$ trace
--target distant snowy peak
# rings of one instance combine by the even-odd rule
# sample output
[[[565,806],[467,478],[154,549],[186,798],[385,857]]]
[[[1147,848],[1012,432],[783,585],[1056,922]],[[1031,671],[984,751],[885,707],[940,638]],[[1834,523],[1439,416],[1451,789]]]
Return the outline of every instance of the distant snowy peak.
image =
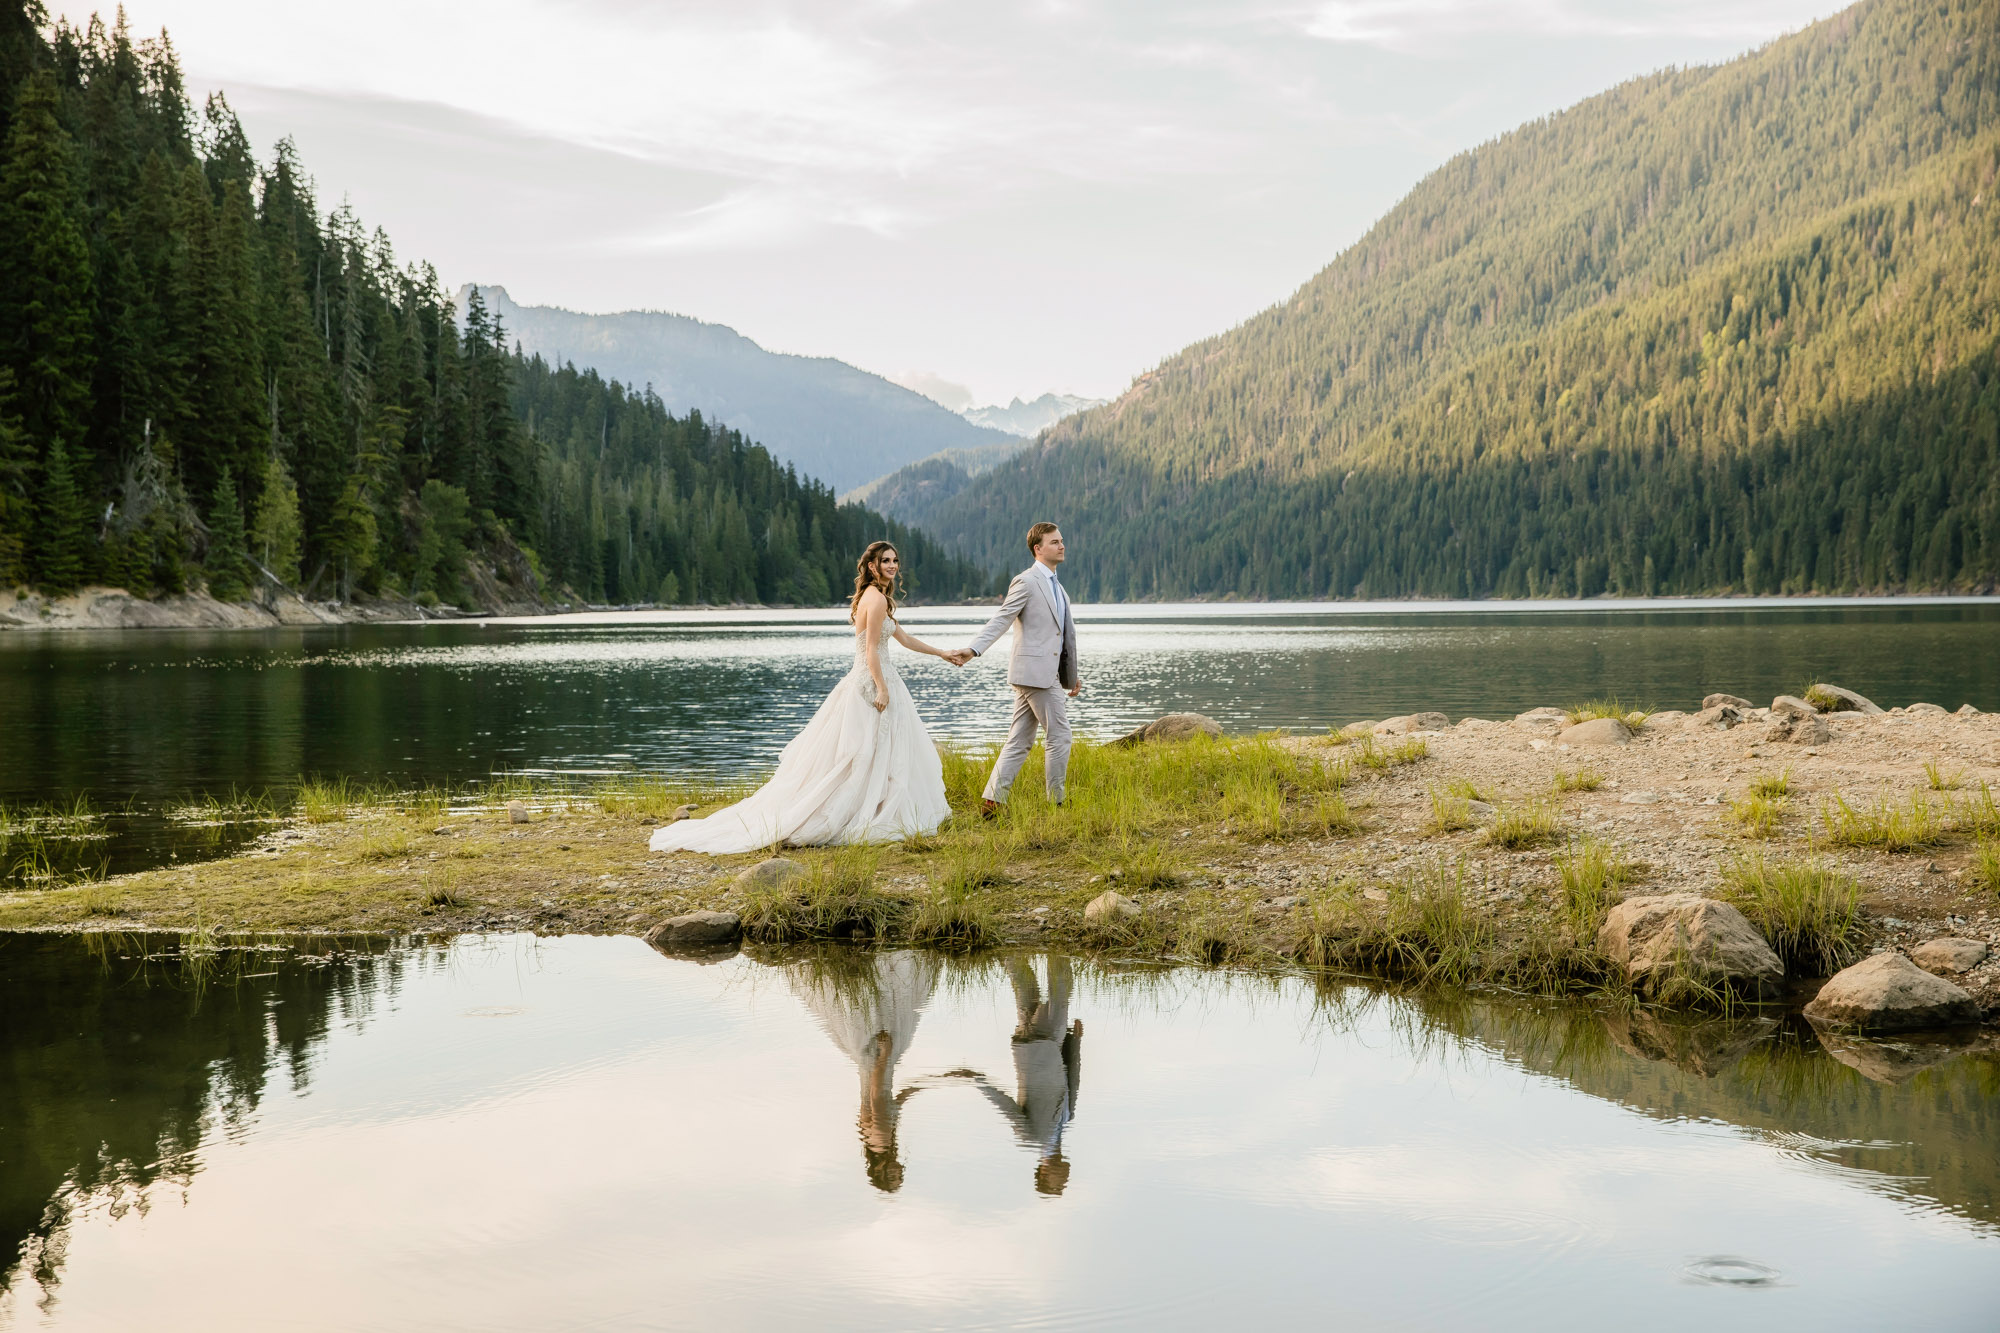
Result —
[[[972,423],[1022,437],[1032,437],[1062,418],[1087,409],[1103,405],[1106,400],[1051,393],[1046,393],[1029,403],[1016,396],[1005,408],[997,405],[965,408],[960,414]]]

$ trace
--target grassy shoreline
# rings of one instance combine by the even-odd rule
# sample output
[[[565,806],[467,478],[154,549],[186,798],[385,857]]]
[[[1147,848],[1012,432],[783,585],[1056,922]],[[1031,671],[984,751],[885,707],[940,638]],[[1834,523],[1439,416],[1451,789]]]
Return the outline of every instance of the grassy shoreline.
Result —
[[[749,785],[686,784],[641,777],[579,785],[502,778],[472,793],[370,789],[341,780],[305,782],[286,811],[259,796],[196,803],[176,816],[209,827],[265,830],[249,847],[222,859],[0,895],[0,929],[180,930],[202,933],[449,933],[490,930],[639,934],[665,917],[702,908],[738,911],[750,938],[772,944],[865,939],[964,949],[1030,943],[1154,960],[1296,968],[1417,983],[1490,984],[1544,995],[1621,990],[1593,943],[1605,910],[1628,893],[1680,890],[1591,820],[1619,756],[1556,756],[1537,787],[1454,772],[1433,753],[1452,733],[1403,738],[1356,728],[1319,737],[1266,735],[1120,748],[1084,743],[1074,752],[1069,805],[1048,805],[1033,756],[1004,815],[988,822],[975,814],[991,750],[943,752],[954,819],[936,835],[880,847],[784,850],[727,858],[647,853],[648,831],[692,806],[699,813],[736,799]],[[1796,817],[1790,770],[1757,778],[1718,823],[1726,854],[1705,891],[1743,906],[1796,973],[1825,975],[1884,934],[1845,855],[1957,848],[1976,886],[2000,828],[1990,786],[1941,791],[1934,761],[1932,782],[1901,800],[1822,796],[1816,821]],[[778,887],[742,883],[739,874],[775,852],[803,871]],[[1089,921],[1085,907],[1109,888],[1140,904],[1136,917]],[[1717,1002],[1695,987],[1683,1000]]]

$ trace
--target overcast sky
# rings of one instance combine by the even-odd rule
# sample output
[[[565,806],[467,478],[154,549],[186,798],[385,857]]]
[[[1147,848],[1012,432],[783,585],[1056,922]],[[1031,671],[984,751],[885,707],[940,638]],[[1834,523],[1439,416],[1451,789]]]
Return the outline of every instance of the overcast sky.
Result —
[[[585,310],[666,309],[730,325],[773,350],[833,356],[907,382],[925,374],[967,388],[982,403],[1054,390],[1109,397],[1161,358],[1278,300],[1323,266],[1426,173],[1459,150],[1661,65],[1719,61],[1841,7],[1826,0],[1083,0],[704,0],[656,5],[632,0],[130,0],[134,33],[170,32],[196,99],[222,88],[261,151],[291,133],[329,208],[347,197],[368,224],[386,227],[403,257],[432,260],[447,282],[500,282],[521,302]],[[50,10],[81,22],[94,6],[54,2]]]

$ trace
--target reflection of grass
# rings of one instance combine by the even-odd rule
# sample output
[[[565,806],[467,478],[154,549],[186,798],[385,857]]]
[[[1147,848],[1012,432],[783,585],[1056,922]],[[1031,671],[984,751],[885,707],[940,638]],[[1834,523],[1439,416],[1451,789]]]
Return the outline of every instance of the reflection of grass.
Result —
[[[1767,861],[1761,854],[1737,858],[1724,874],[1724,895],[1760,928],[1788,969],[1815,975],[1830,975],[1858,955],[1863,933],[1858,914],[1860,887],[1852,877],[1818,860]]]

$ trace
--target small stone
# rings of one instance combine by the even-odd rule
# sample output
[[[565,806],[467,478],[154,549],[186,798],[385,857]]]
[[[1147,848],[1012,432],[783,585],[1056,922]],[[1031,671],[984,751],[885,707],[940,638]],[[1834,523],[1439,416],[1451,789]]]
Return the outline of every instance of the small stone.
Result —
[[[695,804],[682,804],[669,817],[668,822],[677,822],[692,817],[698,808]]]
[[[1484,820],[1492,818],[1496,813],[1496,808],[1490,803],[1476,799],[1472,799],[1467,802],[1468,813],[1473,819]]]
[[[506,808],[510,823],[523,824],[530,822],[529,810],[523,801],[516,800],[509,802]]]
[[[1718,704],[1686,717],[1683,725],[1690,730],[1727,730],[1739,724],[1745,719],[1746,711],[1733,704]]]
[[[760,862],[740,872],[735,878],[735,883],[748,888],[765,889],[778,887],[803,875],[806,871],[802,865],[786,858],[774,857]]]
[[[664,952],[682,949],[709,949],[734,944],[741,935],[741,920],[737,913],[717,911],[698,911],[673,917],[661,922],[645,933],[645,939],[648,944]]]
[[[1140,915],[1142,909],[1137,902],[1113,890],[1107,890],[1095,898],[1085,907],[1085,921],[1097,924],[1116,924]]]
[[[1703,711],[1726,706],[1745,712],[1755,707],[1749,700],[1725,693],[1712,693],[1704,697],[1702,704]]]
[[[1774,698],[1769,711],[1774,718],[1783,716],[1800,717],[1819,717],[1819,710],[1811,704],[1795,696],[1780,695]]]
[[[1649,790],[1642,790],[1625,794],[1620,799],[1620,803],[1627,804],[1656,804],[1661,799],[1657,793]]]
[[[1647,729],[1667,730],[1684,724],[1691,715],[1683,710],[1667,709],[1648,714],[1642,726]]]
[[[1576,746],[1618,746],[1627,744],[1631,738],[1630,729],[1620,720],[1613,718],[1597,718],[1571,726],[1562,731],[1557,738],[1560,743]]]
[[[1764,734],[1763,739],[1770,742],[1809,746],[1823,745],[1831,739],[1831,732],[1824,718],[1816,713],[1802,714],[1780,709],[1774,704],[1771,724]]]
[[[1990,947],[1985,941],[1967,938],[1948,937],[1929,941],[1913,948],[1910,954],[1910,959],[1925,971],[1935,974],[1951,973],[1962,974],[1975,968],[1990,955]]]
[[[1182,712],[1168,714],[1136,728],[1110,743],[1115,746],[1128,747],[1144,742],[1173,742],[1189,740],[1197,736],[1219,738],[1224,734],[1219,724],[1202,714]]]
[[[1871,1032],[1897,1031],[1977,1023],[1979,1015],[1977,1004],[1966,991],[1926,971],[1900,953],[1884,951],[1835,974],[1804,1009],[1804,1015],[1812,1024],[1842,1031]]]
[[[1979,716],[1981,711],[1969,703],[1965,703],[1956,712],[1956,716],[1966,717]]]
[[[1939,705],[1922,702],[1908,705],[1907,712],[1912,715],[1933,716],[1947,716],[1949,711]]]
[[[1519,714],[1513,720],[1513,725],[1519,729],[1553,735],[1567,725],[1567,715],[1563,709],[1548,707],[1539,707]]]

